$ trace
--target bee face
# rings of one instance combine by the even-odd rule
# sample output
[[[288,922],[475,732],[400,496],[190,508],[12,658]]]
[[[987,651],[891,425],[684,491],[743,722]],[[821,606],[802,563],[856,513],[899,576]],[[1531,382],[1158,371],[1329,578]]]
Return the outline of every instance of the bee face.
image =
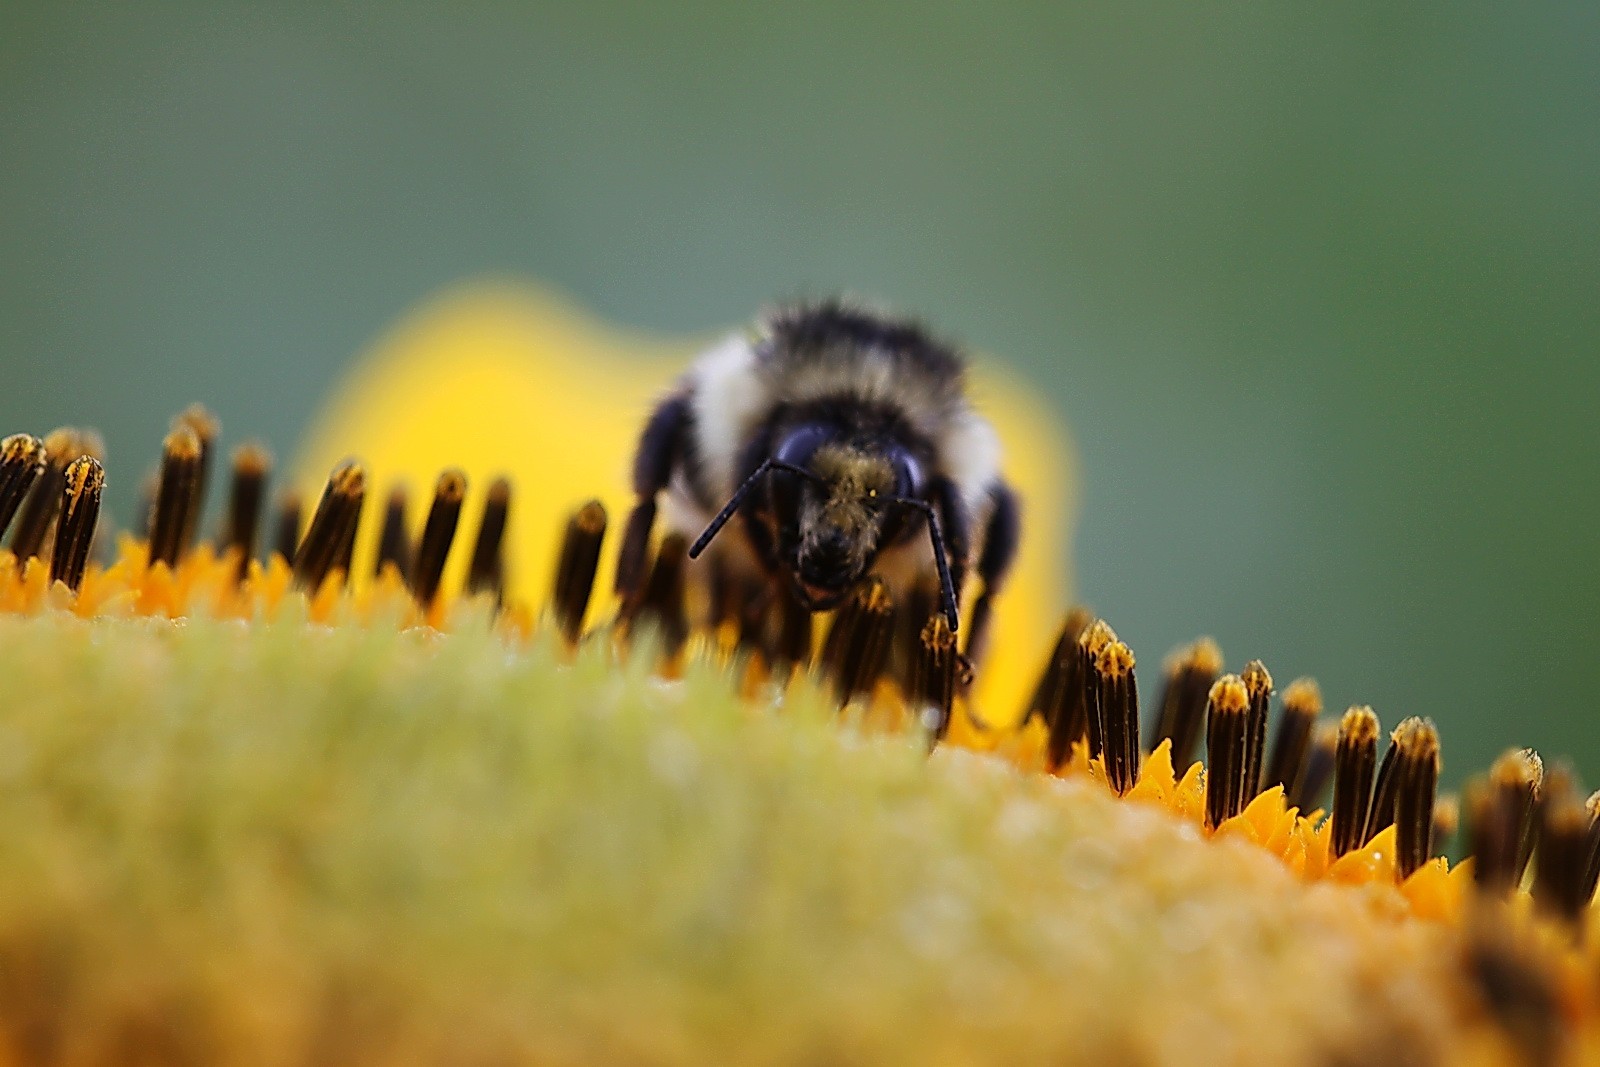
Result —
[[[889,501],[893,493],[893,473],[884,457],[844,446],[830,445],[820,448],[809,466],[820,476],[816,481],[802,480],[799,488],[791,571],[801,601],[814,610],[833,606],[867,575],[882,543]]]
[[[832,608],[868,575],[881,548],[893,540],[904,526],[900,498],[915,490],[915,463],[903,449],[890,445],[861,446],[841,442],[826,428],[804,427],[787,435],[776,452],[784,462],[804,470],[809,477],[790,471],[774,471],[770,497],[780,556],[791,576],[797,596],[811,611]]]

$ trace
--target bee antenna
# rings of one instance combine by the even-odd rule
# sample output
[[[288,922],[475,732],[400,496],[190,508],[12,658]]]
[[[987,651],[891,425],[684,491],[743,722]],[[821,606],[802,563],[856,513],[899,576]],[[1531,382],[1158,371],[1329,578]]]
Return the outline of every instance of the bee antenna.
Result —
[[[696,559],[737,512],[747,496],[759,485],[763,476],[771,471],[782,471],[820,482],[822,478],[814,472],[797,465],[770,458],[762,462],[738,488],[688,550],[688,558]]]
[[[952,633],[959,629],[959,618],[954,587],[945,550],[941,527],[936,510],[928,502],[914,498],[894,497],[891,502],[920,511],[926,519],[941,590],[941,607]]]

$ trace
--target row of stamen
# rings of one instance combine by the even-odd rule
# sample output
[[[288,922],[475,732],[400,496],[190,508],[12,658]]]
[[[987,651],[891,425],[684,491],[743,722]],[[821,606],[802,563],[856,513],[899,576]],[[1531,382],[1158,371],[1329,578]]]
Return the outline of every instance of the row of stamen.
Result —
[[[1335,724],[1319,724],[1322,700],[1314,681],[1300,678],[1286,689],[1268,746],[1272,677],[1260,660],[1225,676],[1218,646],[1204,638],[1169,659],[1148,747],[1142,744],[1135,658],[1106,622],[1076,608],[1068,614],[1024,715],[1048,728],[1047,762],[1058,770],[1081,744],[1119,795],[1134,788],[1144,756],[1165,740],[1177,769],[1191,764],[1203,739],[1206,751],[1205,818],[1213,829],[1241,813],[1259,794],[1279,787],[1287,804],[1307,813],[1320,805],[1331,780],[1329,846],[1332,859],[1361,848],[1391,825],[1395,828],[1397,874],[1406,878],[1427,861],[1455,831],[1456,807],[1436,797],[1441,748],[1433,723],[1415,717],[1401,722],[1379,761],[1380,724],[1370,707],[1353,707]],[[1477,885],[1500,896],[1522,883],[1532,862],[1534,897],[1546,911],[1575,920],[1591,901],[1600,878],[1600,794],[1583,801],[1565,769],[1547,775],[1531,750],[1502,756],[1486,780],[1469,786],[1465,805]],[[929,590],[897,607],[885,583],[874,577],[835,612],[815,662],[842,707],[892,680],[935,742],[943,737],[968,676],[951,631]],[[19,561],[48,556],[52,581],[79,588],[93,547],[104,479],[97,436],[63,428],[43,439],[20,433],[0,441],[0,532]],[[150,564],[177,567],[196,540],[218,425],[198,407],[175,419],[145,510]],[[290,492],[280,500],[272,549],[291,566],[297,586],[310,592],[350,568],[366,495],[366,471],[353,461],[335,469],[303,534],[300,499]],[[780,677],[813,665],[813,618],[770,585],[746,586],[713,569],[709,628]],[[391,491],[382,514],[374,572],[392,568],[423,607],[435,602],[468,487],[463,473],[449,469],[439,477],[420,539],[409,542],[404,489]],[[614,627],[623,637],[653,629],[667,656],[679,656],[691,635],[685,579],[686,543],[671,534],[658,545],[639,593],[618,605]],[[604,506],[591,500],[567,522],[550,599],[551,622],[568,645],[581,641],[608,524]],[[234,554],[242,581],[254,556],[272,458],[259,446],[243,445],[232,456],[232,481],[218,547]],[[467,592],[504,594],[503,542],[511,486],[502,478],[490,486],[468,573]]]

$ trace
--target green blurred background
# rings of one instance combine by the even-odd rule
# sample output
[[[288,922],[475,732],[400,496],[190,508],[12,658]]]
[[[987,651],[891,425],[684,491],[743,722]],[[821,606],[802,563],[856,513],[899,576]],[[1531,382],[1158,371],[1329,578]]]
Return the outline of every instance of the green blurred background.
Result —
[[[0,427],[98,424],[116,455],[149,456],[174,409],[203,398],[228,428],[290,448],[348,359],[417,303],[459,278],[506,272],[544,279],[611,321],[674,334],[735,324],[770,297],[848,288],[915,311],[1030,373],[1073,428],[1086,474],[1075,556],[1080,590],[1142,654],[1151,691],[1161,653],[1203,631],[1216,635],[1234,664],[1259,654],[1280,680],[1315,672],[1331,705],[1370,701],[1389,725],[1414,712],[1441,722],[1453,781],[1514,741],[1577,757],[1600,782],[1597,520],[1600,516],[1600,4],[1042,4],[798,5],[40,4],[0,2]]]

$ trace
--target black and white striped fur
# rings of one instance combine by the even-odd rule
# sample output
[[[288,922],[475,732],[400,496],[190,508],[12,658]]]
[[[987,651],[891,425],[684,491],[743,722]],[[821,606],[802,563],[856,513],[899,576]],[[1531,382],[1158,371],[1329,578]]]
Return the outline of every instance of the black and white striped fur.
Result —
[[[834,608],[868,573],[881,575],[897,597],[940,580],[943,560],[949,564],[944,603],[953,623],[966,576],[975,570],[981,585],[968,625],[967,655],[978,653],[992,601],[1014,559],[1020,530],[1017,498],[1000,474],[997,435],[967,401],[961,355],[916,324],[837,301],[788,305],[764,316],[749,333],[730,337],[701,356],[654,411],[641,436],[632,477],[639,500],[629,520],[618,568],[618,589],[626,599],[642,584],[645,554],[660,500],[669,526],[694,538],[727,573],[770,581],[812,611]],[[725,518],[736,518],[713,540]]]

